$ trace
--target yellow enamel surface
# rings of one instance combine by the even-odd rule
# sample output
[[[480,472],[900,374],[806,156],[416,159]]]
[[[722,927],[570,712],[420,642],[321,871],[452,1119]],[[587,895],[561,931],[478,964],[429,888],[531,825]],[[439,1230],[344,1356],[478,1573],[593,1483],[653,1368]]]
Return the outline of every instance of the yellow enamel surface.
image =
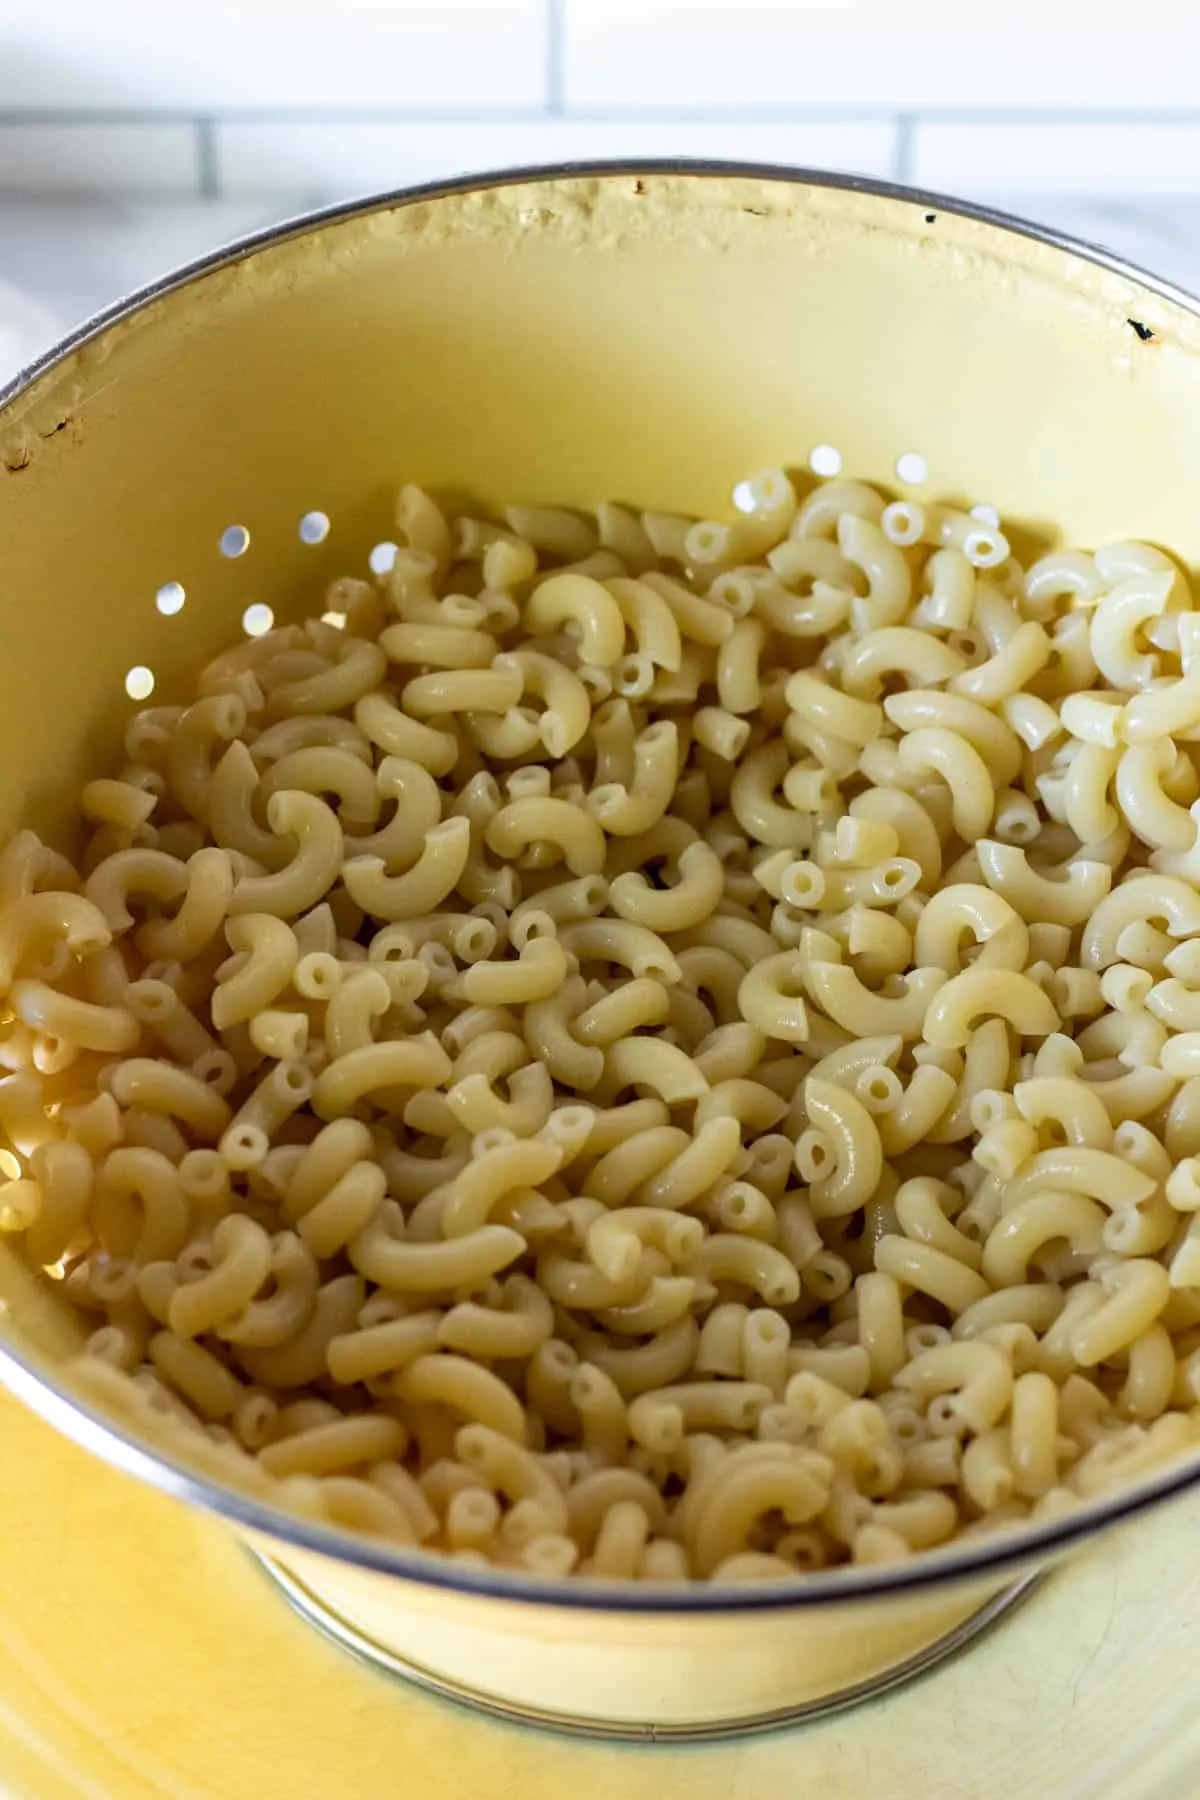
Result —
[[[745,1719],[786,1710],[878,1678],[961,1625],[998,1590],[996,1577],[878,1602],[838,1603],[808,1612],[702,1616],[690,1618],[536,1607],[443,1592],[361,1570],[266,1540],[263,1545],[308,1591],[382,1647],[406,1660],[509,1704],[608,1722],[689,1724]]]
[[[1200,519],[1178,471],[1200,462],[1200,333],[1191,314],[1073,256],[967,218],[866,194],[728,177],[611,175],[515,186],[401,205],[299,236],[171,293],[78,351],[0,415],[0,544],[4,545],[7,699],[0,725],[0,830],[19,817],[52,818],[68,777],[91,771],[125,706],[121,682],[131,664],[151,665],[162,690],[235,631],[248,601],[310,612],[325,579],[358,566],[370,544],[391,534],[391,499],[401,478],[468,490],[482,499],[634,500],[656,508],[724,508],[734,478],[771,462],[801,467],[815,443],[837,445],[849,471],[890,482],[900,453],[921,450],[931,473],[922,493],[970,493],[1042,536],[1055,520],[1077,541],[1144,534],[1200,557]],[[319,506],[334,523],[322,547],[300,544],[298,519]],[[161,619],[153,595],[169,579],[188,590],[183,612]],[[217,540],[235,522],[252,533],[246,556],[223,561]],[[1127,322],[1132,315],[1158,334],[1143,344]]]
[[[894,1695],[841,1717],[764,1739],[687,1749],[603,1747],[497,1724],[424,1696],[355,1662],[295,1617],[227,1531],[90,1459],[7,1399],[0,1399],[0,1532],[0,1791],[6,1800],[357,1800],[564,1800],[607,1800],[783,1800],[808,1791],[850,1800],[1045,1800],[1182,1800],[1193,1794],[1200,1739],[1194,1642],[1200,1619],[1200,1503],[1181,1504],[1116,1535],[1066,1566],[1017,1614],[951,1664]]]

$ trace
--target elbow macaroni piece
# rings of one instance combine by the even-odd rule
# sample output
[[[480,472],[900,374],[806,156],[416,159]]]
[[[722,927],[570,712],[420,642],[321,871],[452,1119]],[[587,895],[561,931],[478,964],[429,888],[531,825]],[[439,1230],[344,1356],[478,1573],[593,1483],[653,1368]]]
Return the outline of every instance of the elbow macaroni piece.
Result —
[[[24,830],[0,854],[0,1226],[89,1318],[83,1378],[167,1416],[266,1496],[383,1539],[548,1577],[785,1582],[832,1563],[888,1561],[1098,1492],[1198,1442],[1200,1303],[1200,640],[1186,576],[1149,545],[1054,551],[1023,571],[998,526],[836,479],[804,499],[772,468],[739,486],[732,520],[516,506],[501,524],[447,512],[416,486],[401,491],[392,571],[332,584],[325,617],[279,628],[210,662],[189,705],[148,708],[129,722],[124,769],[86,784],[81,870]]]

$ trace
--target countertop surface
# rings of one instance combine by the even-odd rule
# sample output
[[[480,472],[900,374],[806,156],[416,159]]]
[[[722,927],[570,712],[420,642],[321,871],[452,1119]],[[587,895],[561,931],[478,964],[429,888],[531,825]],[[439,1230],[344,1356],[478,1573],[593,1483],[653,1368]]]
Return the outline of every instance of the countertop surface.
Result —
[[[707,1745],[638,1747],[586,1742],[510,1726],[432,1698],[351,1658],[293,1615],[228,1529],[94,1460],[0,1392],[0,1433],[6,1454],[0,1513],[5,1551],[0,1593],[0,1793],[8,1800],[396,1800],[680,1800],[784,1800],[817,1794],[835,1800],[1195,1800],[1200,1759],[1200,1710],[1196,1702],[1196,1601],[1200,1559],[1200,1500],[1186,1496],[1071,1559],[990,1633],[928,1675],[848,1712],[789,1731]]]
[[[84,318],[167,272],[237,238],[326,202],[330,195],[298,194],[292,203],[277,195],[256,201],[0,201],[0,380]],[[1200,293],[1200,193],[1137,199],[990,192],[974,196],[984,204],[1036,220],[1097,244],[1193,292]]]

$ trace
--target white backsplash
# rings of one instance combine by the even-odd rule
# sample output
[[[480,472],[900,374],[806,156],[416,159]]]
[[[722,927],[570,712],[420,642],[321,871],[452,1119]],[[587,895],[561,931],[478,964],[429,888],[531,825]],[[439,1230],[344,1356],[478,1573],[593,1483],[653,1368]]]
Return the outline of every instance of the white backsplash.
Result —
[[[1170,0],[1149,12],[1059,0],[1011,0],[984,8],[936,0],[514,0],[149,0],[0,0],[0,378],[49,336],[167,270],[247,231],[319,203],[457,174],[536,163],[643,156],[739,159],[825,168],[907,181],[1006,207],[1103,243],[1186,286],[1200,289],[1200,6]]]
[[[1139,19],[1135,8],[1079,5],[1077,0],[1014,0],[982,8],[945,0],[596,0],[311,0],[0,0],[0,193],[332,198],[369,188],[518,163],[627,154],[752,157],[829,166],[979,192],[1200,192],[1199,6],[1168,0]]]

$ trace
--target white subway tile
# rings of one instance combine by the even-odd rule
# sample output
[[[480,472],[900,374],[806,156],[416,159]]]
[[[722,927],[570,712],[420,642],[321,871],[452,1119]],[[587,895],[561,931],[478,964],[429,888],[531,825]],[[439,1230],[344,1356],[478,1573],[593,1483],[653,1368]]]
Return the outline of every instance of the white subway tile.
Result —
[[[23,123],[0,126],[0,191],[27,195],[66,194],[89,195],[118,191],[132,194],[193,195],[198,191],[199,172],[195,129],[189,124],[103,125],[49,125]]]
[[[218,165],[222,192],[235,196],[281,191],[315,197],[336,196],[521,165],[604,158],[681,157],[746,160],[886,175],[891,169],[894,133],[886,124],[821,122],[770,124],[615,123],[549,119],[525,123],[456,125],[227,125],[218,127]]]
[[[1196,105],[1196,55],[1200,45],[1200,9],[1189,3],[1148,9],[1142,22],[1127,6],[1082,5],[1080,0],[996,0],[977,6],[957,0],[813,0],[803,5],[767,0],[566,0],[566,92],[570,107],[880,106],[908,112],[927,106],[1155,107]]]
[[[0,197],[0,261],[5,279],[52,314],[57,333],[165,274],[243,236],[273,224],[287,208],[270,201],[224,203],[159,195],[139,199],[54,196],[39,203],[28,195]]]
[[[545,90],[545,0],[322,0],[57,0],[3,0],[0,24],[0,109],[92,108],[369,107],[451,108],[485,106],[498,110],[541,104]]]
[[[1200,190],[1200,125],[1144,124],[956,124],[935,122],[920,125],[915,134],[912,179],[921,185],[957,194],[1007,190],[1050,193],[1143,194],[1194,193]]]

